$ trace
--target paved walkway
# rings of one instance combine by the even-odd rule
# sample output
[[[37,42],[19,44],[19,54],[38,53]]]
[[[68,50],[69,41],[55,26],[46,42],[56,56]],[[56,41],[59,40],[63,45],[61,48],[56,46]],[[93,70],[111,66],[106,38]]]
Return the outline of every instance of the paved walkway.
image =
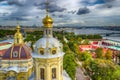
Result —
[[[79,67],[77,67],[76,70],[76,80],[86,80],[84,76],[85,76],[83,73],[82,69]]]
[[[84,69],[82,67],[82,62],[81,62],[77,59],[76,58],[78,65],[79,63],[80,67],[76,67],[76,73],[75,77],[76,75],[76,80],[86,80],[90,80],[86,78],[88,77],[85,77],[84,73]]]

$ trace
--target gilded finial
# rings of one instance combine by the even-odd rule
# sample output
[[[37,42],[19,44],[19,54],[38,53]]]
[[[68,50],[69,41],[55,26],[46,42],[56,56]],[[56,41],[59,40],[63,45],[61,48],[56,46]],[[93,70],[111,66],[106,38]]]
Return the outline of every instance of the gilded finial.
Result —
[[[20,26],[19,23],[16,27],[17,33],[20,33]]]
[[[20,29],[20,25],[17,23],[16,29],[17,31],[14,36],[14,44],[20,44],[24,43],[22,33],[21,35]]]

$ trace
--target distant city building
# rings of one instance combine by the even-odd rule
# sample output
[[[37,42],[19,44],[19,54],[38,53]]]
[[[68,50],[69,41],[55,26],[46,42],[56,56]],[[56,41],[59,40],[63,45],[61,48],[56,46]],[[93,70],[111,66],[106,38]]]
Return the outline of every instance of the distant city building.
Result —
[[[104,39],[100,41],[94,41],[90,43],[92,44],[84,45],[80,45],[79,48],[81,52],[83,52],[87,50],[87,51],[91,51],[91,54],[94,59],[96,56],[94,51],[98,48],[103,48],[103,52],[105,53],[107,49],[108,51],[108,49],[112,51],[113,59],[114,62],[120,64],[120,61],[118,56],[120,53],[120,42],[111,40],[106,39],[108,40]]]

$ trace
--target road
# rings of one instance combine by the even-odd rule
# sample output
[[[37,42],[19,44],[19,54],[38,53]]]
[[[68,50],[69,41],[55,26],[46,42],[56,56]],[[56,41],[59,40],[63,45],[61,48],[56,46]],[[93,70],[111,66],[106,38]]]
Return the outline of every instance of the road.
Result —
[[[91,80],[89,79],[86,77],[85,77],[83,69],[84,70],[83,68],[82,70],[82,63],[77,59],[76,58],[78,65],[79,63],[80,67],[76,67],[76,73],[75,77],[76,75],[76,80]]]
[[[84,76],[85,76],[83,73],[82,69],[79,67],[77,67],[76,70],[76,80],[86,80]]]

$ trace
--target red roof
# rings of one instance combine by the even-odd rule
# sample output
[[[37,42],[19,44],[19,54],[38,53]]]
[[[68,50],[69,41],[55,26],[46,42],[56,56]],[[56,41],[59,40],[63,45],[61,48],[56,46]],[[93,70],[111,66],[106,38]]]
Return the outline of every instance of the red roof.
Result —
[[[0,43],[0,46],[5,46],[3,45],[12,44],[9,42],[3,42],[5,43]]]
[[[7,49],[2,49],[4,50],[0,50],[0,56],[3,56]]]
[[[98,44],[98,41],[93,41],[92,45],[93,44]]]
[[[91,45],[80,45],[79,48],[80,46],[80,51],[83,51],[87,49],[97,49],[99,47],[94,45],[89,44]]]

